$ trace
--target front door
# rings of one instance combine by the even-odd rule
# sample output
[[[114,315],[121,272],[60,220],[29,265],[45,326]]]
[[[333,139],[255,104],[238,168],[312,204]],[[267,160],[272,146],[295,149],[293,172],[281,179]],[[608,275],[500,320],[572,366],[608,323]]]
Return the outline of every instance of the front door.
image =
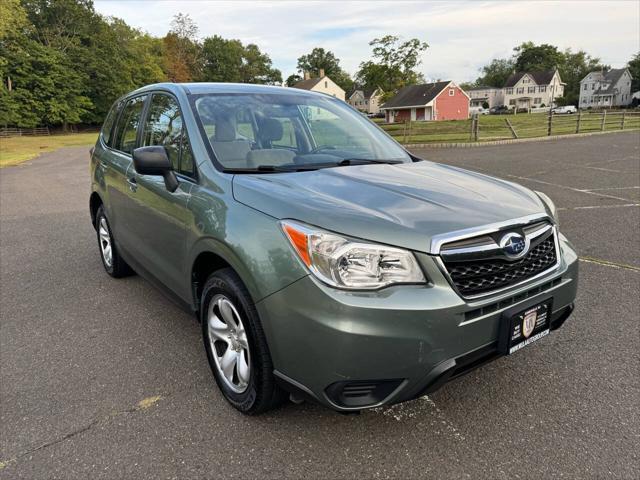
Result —
[[[137,261],[151,274],[185,300],[190,299],[190,286],[188,280],[188,267],[186,263],[186,224],[190,215],[188,207],[195,174],[191,150],[183,124],[178,102],[174,97],[164,93],[153,93],[144,124],[140,142],[140,146],[163,145],[179,179],[179,185],[176,191],[170,192],[166,187],[162,176],[139,175],[132,166],[128,174],[130,206],[130,216],[134,223],[131,228],[135,239],[134,252]]]

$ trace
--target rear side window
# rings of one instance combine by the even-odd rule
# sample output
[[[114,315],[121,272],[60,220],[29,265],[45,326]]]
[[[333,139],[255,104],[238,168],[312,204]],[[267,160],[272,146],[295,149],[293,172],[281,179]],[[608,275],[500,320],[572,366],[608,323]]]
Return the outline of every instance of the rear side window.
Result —
[[[177,100],[171,96],[163,94],[153,94],[144,127],[142,146],[154,146],[159,145],[164,146],[175,171],[191,176],[194,172],[194,166],[193,157]]]
[[[106,145],[111,146],[112,134],[113,129],[116,118],[118,113],[120,109],[121,103],[119,102],[113,105],[104,122],[101,131],[101,136],[103,141]]]
[[[137,134],[141,119],[146,96],[140,96],[132,99],[127,102],[119,119],[115,141],[114,148],[126,153],[131,154],[136,147]]]

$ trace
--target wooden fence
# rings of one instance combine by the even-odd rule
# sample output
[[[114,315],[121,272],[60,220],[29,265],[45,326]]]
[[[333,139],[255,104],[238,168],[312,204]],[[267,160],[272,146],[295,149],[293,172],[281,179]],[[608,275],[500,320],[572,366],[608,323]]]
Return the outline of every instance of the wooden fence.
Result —
[[[474,142],[540,137],[604,131],[619,131],[640,128],[640,111],[607,111],[599,112],[583,111],[573,114],[543,114],[539,113],[511,115],[475,115],[468,120],[427,122],[408,122],[401,124],[380,125],[395,139],[405,144],[418,143]]]
[[[50,135],[49,127],[38,127],[32,129],[10,128],[0,128],[0,137],[30,136],[46,136]]]

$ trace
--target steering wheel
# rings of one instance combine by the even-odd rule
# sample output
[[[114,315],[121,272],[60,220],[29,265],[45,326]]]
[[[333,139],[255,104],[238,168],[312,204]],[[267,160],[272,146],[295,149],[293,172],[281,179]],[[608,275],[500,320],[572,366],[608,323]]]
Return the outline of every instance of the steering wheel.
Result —
[[[336,150],[336,147],[331,145],[320,145],[308,152],[307,154],[314,154],[318,153],[323,150]]]

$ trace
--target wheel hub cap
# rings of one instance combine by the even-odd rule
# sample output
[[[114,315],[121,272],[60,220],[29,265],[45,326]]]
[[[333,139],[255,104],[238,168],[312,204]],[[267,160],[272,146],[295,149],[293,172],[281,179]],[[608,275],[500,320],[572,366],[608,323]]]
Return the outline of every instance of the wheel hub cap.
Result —
[[[208,338],[215,366],[219,375],[228,387],[238,394],[246,390],[250,377],[251,368],[249,347],[243,322],[236,308],[226,296],[220,294],[214,296],[209,305],[207,318],[208,328]]]

